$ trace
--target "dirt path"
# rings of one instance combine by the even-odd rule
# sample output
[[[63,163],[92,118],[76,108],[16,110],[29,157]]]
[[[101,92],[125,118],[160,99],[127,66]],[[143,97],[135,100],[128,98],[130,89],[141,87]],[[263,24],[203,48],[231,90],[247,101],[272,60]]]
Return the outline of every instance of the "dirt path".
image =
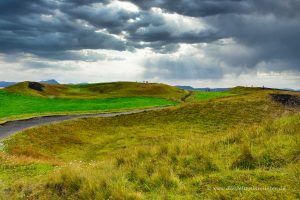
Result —
[[[184,102],[188,99],[186,98],[188,98],[192,95],[192,91],[188,91],[188,94],[181,98],[181,101]]]
[[[155,107],[157,108],[152,108],[137,110],[128,111],[111,113],[86,114],[76,115],[67,115],[53,116],[37,117],[24,120],[20,120],[8,122],[1,124],[0,125],[0,139],[2,139],[22,130],[36,126],[57,122],[59,122],[74,119],[89,117],[112,117],[122,115],[127,115],[131,114],[138,113],[155,110],[163,109],[165,107]]]

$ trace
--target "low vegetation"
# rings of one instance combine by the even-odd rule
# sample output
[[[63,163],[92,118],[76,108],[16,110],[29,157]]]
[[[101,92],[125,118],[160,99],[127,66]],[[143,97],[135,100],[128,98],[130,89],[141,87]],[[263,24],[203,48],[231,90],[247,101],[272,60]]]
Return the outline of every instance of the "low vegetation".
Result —
[[[300,115],[297,109],[284,106],[273,101],[269,94],[283,92],[268,90],[238,88],[228,92],[236,95],[197,101],[189,101],[178,106],[167,109],[110,118],[92,118],[80,119],[28,129],[7,139],[2,142],[0,158],[0,177],[3,197],[17,199],[300,199]]]

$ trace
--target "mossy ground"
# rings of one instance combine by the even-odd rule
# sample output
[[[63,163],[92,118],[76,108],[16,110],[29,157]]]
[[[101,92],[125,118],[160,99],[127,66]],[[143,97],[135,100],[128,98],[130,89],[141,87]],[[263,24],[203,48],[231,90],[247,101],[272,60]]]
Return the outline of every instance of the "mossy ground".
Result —
[[[229,91],[236,95],[199,101],[191,101],[176,107],[167,109],[111,118],[91,118],[74,120],[52,125],[47,125],[26,130],[3,141],[1,159],[4,167],[0,168],[0,177],[7,176],[2,182],[2,194],[3,198],[38,199],[300,199],[300,115],[296,110],[282,106],[272,101],[268,94],[281,91],[239,88]],[[16,168],[14,173],[6,173],[6,168]],[[21,166],[33,166],[39,166],[27,169],[28,173]]]

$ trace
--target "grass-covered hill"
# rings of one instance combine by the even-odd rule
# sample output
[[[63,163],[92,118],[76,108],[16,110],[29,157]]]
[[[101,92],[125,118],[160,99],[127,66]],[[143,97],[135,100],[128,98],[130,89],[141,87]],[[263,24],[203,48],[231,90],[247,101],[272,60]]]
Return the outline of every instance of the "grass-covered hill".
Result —
[[[65,114],[74,114],[108,112],[113,112],[135,109],[141,109],[154,107],[171,106],[178,104],[174,101],[162,98],[152,97],[130,97],[108,98],[86,99],[73,99],[51,98],[44,98],[32,96],[9,93],[4,91],[0,91],[0,102],[1,108],[0,117],[0,121],[9,121],[19,119],[23,119],[32,117],[43,116],[47,116]]]
[[[31,82],[24,82],[5,88],[0,91],[0,103],[1,107],[0,118],[0,122],[37,116],[77,113],[87,113],[103,111],[116,111],[132,109],[137,109],[153,107],[174,105],[182,100],[182,98],[188,94],[188,92],[165,84],[147,83],[123,82],[77,85],[51,85],[43,83]]]
[[[162,110],[109,118],[86,118],[33,128],[17,134],[3,142],[0,157],[0,175],[3,197],[26,199],[300,199],[300,117],[298,103],[300,93],[248,88],[235,88],[230,92],[235,94],[203,98],[194,93],[189,101],[179,106]]]
[[[43,83],[39,83],[41,86],[41,90],[34,89],[30,88],[30,82],[23,82],[3,89],[8,92],[27,95],[33,96],[53,98],[75,98],[80,99],[89,98],[87,99],[96,98],[103,98],[126,97],[131,97],[135,96],[144,97],[156,97],[170,99],[179,101],[186,93],[186,91],[168,85],[155,83],[122,82],[103,83],[93,84],[71,85],[51,85]]]

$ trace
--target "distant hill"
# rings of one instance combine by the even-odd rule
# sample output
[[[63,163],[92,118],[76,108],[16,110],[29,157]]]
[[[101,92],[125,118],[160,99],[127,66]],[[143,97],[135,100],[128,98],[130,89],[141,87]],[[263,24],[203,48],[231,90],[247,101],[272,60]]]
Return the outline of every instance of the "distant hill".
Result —
[[[0,87],[7,87],[13,85],[18,83],[16,82],[10,82],[0,81]]]
[[[39,81],[42,83],[44,83],[52,85],[61,84],[59,82],[54,79],[50,79],[50,80]]]
[[[20,83],[18,82],[12,82],[0,81],[0,87],[7,87]],[[54,79],[49,79],[51,80],[44,80],[39,82],[44,83],[52,85],[60,84],[59,82]]]
[[[178,86],[174,86],[181,89],[190,90],[206,91],[225,91],[230,89],[232,88],[194,88],[190,86],[182,86],[176,85]]]
[[[214,92],[221,91],[226,91],[230,89],[233,89],[231,88],[207,88],[209,87],[203,88],[195,88],[191,86],[182,86],[179,85],[175,86],[175,87],[186,90],[202,91],[216,91]],[[265,87],[265,89],[272,89],[292,91],[300,92],[300,90],[293,89],[289,88],[269,88]],[[255,86],[254,88],[256,88]]]
[[[194,90],[196,89],[190,86],[180,86],[178,85],[176,86],[175,87],[186,90]]]
[[[300,92],[300,90],[288,88],[282,88],[279,90],[284,90],[291,91]]]

